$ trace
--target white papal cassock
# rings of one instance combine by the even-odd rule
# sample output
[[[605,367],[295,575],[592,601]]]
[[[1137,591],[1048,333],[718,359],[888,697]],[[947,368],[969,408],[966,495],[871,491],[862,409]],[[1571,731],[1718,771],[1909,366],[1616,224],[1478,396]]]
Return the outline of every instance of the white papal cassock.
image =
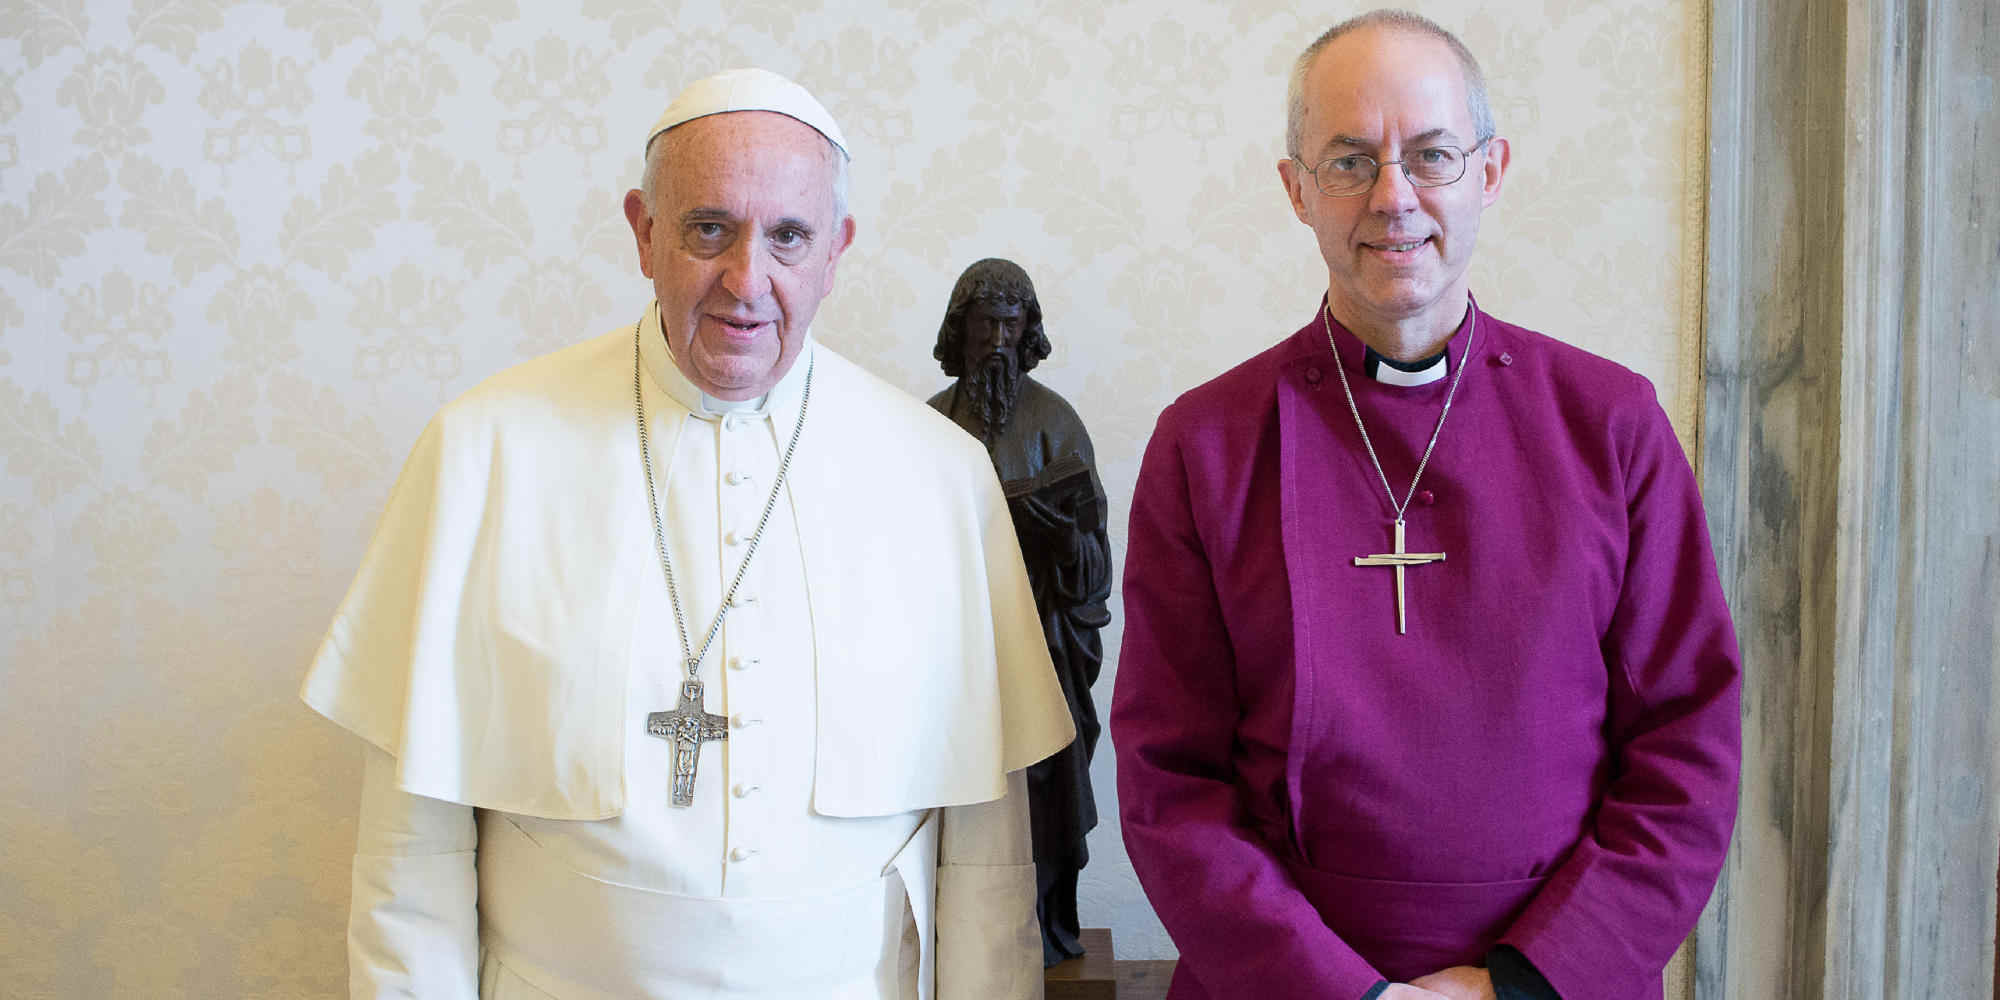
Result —
[[[653,538],[632,413],[632,332],[630,327],[497,375],[443,410],[420,439],[304,687],[308,704],[369,741],[349,931],[355,996],[622,998],[1038,997],[1040,954],[1021,768],[1061,747],[1071,736],[1004,503],[983,448],[924,406],[812,342],[768,396],[746,405],[705,398],[675,367],[650,309],[640,331],[644,391],[665,531],[692,643],[699,644],[756,528],[813,369],[808,418],[787,483],[725,625],[700,668],[709,710],[728,717],[728,740],[702,745],[693,807],[669,806],[672,745],[645,732],[646,716],[678,702],[680,645]]]

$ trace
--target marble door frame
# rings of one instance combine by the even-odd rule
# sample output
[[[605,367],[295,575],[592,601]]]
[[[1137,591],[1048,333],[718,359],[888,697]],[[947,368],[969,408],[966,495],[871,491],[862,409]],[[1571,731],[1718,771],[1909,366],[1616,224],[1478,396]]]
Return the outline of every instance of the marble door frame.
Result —
[[[1700,463],[1710,525],[1745,656],[1745,763],[1737,836],[1723,879],[1694,937],[1696,998],[1977,998],[1994,995],[1996,851],[2000,844],[2000,484],[2000,176],[2000,16],[1983,0],[1710,0],[1708,187]]]

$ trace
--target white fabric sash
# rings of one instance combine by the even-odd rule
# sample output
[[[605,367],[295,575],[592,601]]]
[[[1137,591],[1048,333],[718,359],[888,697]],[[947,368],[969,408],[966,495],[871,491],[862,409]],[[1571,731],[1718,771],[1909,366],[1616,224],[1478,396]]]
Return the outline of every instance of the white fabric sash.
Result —
[[[496,985],[514,977],[559,1000],[929,1000],[934,974],[929,912],[934,900],[937,828],[934,817],[927,819],[883,876],[836,892],[807,896],[733,898],[697,897],[650,891],[594,879],[571,871],[501,814],[482,813],[479,858],[481,941],[487,952],[481,996],[495,1000]],[[920,932],[919,955],[905,954],[905,929],[912,919]]]

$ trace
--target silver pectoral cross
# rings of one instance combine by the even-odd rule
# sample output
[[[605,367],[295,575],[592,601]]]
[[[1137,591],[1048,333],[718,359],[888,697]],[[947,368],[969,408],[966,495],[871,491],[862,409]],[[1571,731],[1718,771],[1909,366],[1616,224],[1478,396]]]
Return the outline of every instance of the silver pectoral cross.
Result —
[[[692,804],[700,746],[702,742],[727,740],[727,721],[724,716],[706,712],[703,706],[703,685],[699,680],[689,679],[683,682],[678,706],[672,711],[650,713],[647,718],[647,733],[673,742],[673,769],[671,805],[685,808]]]
[[[1406,634],[1405,594],[1405,568],[1446,560],[1444,552],[1415,553],[1405,552],[1405,522],[1399,517],[1394,523],[1394,552],[1355,557],[1354,563],[1357,567],[1384,566],[1393,568],[1395,579],[1398,634]]]

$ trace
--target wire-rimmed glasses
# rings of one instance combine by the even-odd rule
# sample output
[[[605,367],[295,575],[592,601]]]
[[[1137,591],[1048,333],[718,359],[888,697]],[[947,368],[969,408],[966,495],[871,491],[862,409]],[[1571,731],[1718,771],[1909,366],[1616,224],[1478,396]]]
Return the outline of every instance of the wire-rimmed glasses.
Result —
[[[1412,186],[1422,188],[1446,186],[1455,183],[1465,175],[1470,157],[1490,140],[1490,135],[1468,149],[1447,145],[1431,146],[1411,151],[1403,159],[1383,162],[1364,154],[1347,154],[1329,157],[1312,167],[1293,156],[1294,162],[1313,177],[1317,188],[1324,194],[1334,197],[1348,197],[1363,194],[1371,189],[1382,167],[1399,165]]]

